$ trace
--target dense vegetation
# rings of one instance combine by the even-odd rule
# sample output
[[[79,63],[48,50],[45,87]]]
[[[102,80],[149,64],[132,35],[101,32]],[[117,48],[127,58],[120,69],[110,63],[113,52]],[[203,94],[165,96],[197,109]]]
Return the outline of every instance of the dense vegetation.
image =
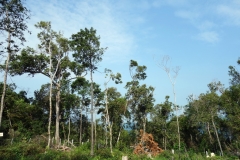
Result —
[[[4,74],[4,80],[0,83],[1,101],[0,132],[4,133],[0,140],[0,159],[7,159],[121,159],[121,156],[127,155],[131,159],[148,159],[147,155],[133,155],[134,146],[139,142],[139,135],[140,131],[151,133],[158,144],[164,151],[154,159],[205,159],[206,150],[209,154],[213,152],[217,155],[217,159],[233,159],[239,157],[240,137],[240,73],[234,66],[229,66],[230,85],[227,89],[219,82],[211,82],[208,86],[210,90],[197,96],[189,95],[187,105],[180,107],[174,102],[170,102],[167,94],[164,102],[160,104],[155,104],[154,86],[145,84],[147,66],[139,65],[135,60],[130,60],[129,69],[132,81],[122,82],[120,73],[114,73],[109,69],[105,69],[106,77],[103,91],[92,77],[102,59],[105,49],[100,47],[100,40],[94,28],[83,29],[66,39],[60,32],[53,31],[50,22],[40,22],[35,25],[39,30],[38,37],[40,41],[37,49],[26,47],[20,50],[19,41],[24,42],[24,32],[27,28],[28,10],[22,5],[21,0],[2,0],[0,4],[0,30],[8,35],[6,41],[0,42],[2,49],[0,54],[8,59],[0,66]],[[30,98],[26,91],[16,91],[16,84],[7,84],[7,75],[13,76],[26,74],[33,75],[40,74],[49,78],[49,83],[39,86],[39,90],[34,91],[34,96]],[[117,89],[118,83],[125,83],[126,94],[122,95]],[[183,107],[184,113],[180,115],[175,113]],[[115,88],[108,85],[110,81],[116,82]],[[163,69],[168,73],[170,69],[163,65]],[[175,79],[170,79],[174,90]],[[174,148],[175,154],[170,152]]]

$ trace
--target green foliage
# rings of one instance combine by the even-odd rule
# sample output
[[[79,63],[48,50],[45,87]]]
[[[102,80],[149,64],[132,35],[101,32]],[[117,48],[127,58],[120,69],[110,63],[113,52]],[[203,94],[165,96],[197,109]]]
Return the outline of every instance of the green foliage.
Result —
[[[131,78],[135,81],[139,80],[143,80],[147,78],[146,72],[145,72],[147,68],[147,67],[143,65],[144,66],[139,66],[137,62],[138,61],[130,60],[129,70],[130,72]]]
[[[141,155],[129,154],[128,157],[129,160],[151,160],[151,158],[150,158],[145,155]]]
[[[104,48],[100,48],[100,40],[99,42],[100,37],[96,36],[96,30],[92,28],[89,29],[85,28],[84,30],[82,29],[76,34],[74,34],[71,36],[70,45],[74,53],[73,56],[75,60],[75,61],[81,64],[88,70],[92,72],[96,70],[97,68],[97,64],[102,60],[102,56],[104,52],[105,49]]]
[[[147,115],[151,112],[154,104],[153,103],[155,100],[153,96],[154,89],[151,85],[148,88],[146,84],[141,85],[139,84],[139,80],[144,80],[147,76],[145,71],[147,70],[146,66],[139,66],[137,62],[133,60],[130,61],[129,69],[132,80],[133,81],[127,82],[127,83],[125,87],[127,89],[126,98],[128,102],[128,106],[131,111],[131,117],[134,125],[134,129],[143,129],[145,130],[146,123],[146,119]]]
[[[228,71],[229,75],[230,77],[231,75],[230,83],[232,86],[237,85],[239,85],[240,83],[240,74],[237,70],[236,67],[232,66],[229,66],[229,73]],[[240,59],[236,62],[238,62],[238,65],[240,65]]]
[[[0,29],[1,33],[5,33],[7,32],[11,38],[6,40],[9,44],[8,48],[7,46],[3,47],[4,50],[1,50],[1,54],[5,51],[10,52],[15,51],[16,54],[20,49],[19,44],[18,46],[19,41],[23,46],[23,44],[26,40],[24,36],[24,32],[27,31],[29,32],[28,29],[26,22],[30,17],[29,16],[29,10],[25,7],[23,2],[21,1],[23,0],[1,0],[0,3]],[[5,43],[4,42],[0,42],[0,46],[1,46]],[[15,41],[17,40],[19,40],[16,44]]]
[[[68,154],[63,152],[52,150],[49,150],[46,152],[35,156],[37,157],[34,157],[35,159],[46,160],[70,160],[70,158]],[[28,158],[31,159],[32,157],[26,157],[27,160]]]
[[[104,148],[96,151],[96,156],[97,154],[99,158],[102,159],[109,159],[113,158],[113,156],[110,151],[110,149],[106,148],[105,150]]]
[[[77,159],[82,160],[86,160],[91,159],[90,152],[89,147],[90,149],[90,143],[85,143],[80,146],[71,151],[70,156],[71,160],[79,160]]]
[[[23,157],[34,157],[40,154],[44,153],[44,149],[40,147],[36,144],[29,143],[31,144],[24,143],[20,143],[15,145],[9,146],[1,146],[0,149],[0,158],[6,160],[4,159],[8,160],[21,159]]]

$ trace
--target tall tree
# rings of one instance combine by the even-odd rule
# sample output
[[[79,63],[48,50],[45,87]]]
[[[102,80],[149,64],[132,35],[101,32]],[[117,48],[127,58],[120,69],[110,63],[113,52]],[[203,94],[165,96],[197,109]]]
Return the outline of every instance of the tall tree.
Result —
[[[43,53],[45,51],[48,55],[49,53],[49,68],[48,66],[49,74],[48,72],[50,79],[50,86],[49,103],[49,115],[48,132],[48,148],[50,147],[51,133],[50,135],[51,128],[52,110],[52,91],[53,81],[55,77],[56,73],[57,72],[52,73],[53,66],[52,63],[53,52],[52,54],[53,46],[53,42],[57,35],[51,28],[51,23],[49,22],[39,22],[39,23],[35,25],[35,26],[43,31],[38,34],[38,38],[40,39],[41,43],[39,46],[40,49],[43,49]],[[59,63],[57,63],[57,68],[59,67]],[[60,127],[56,127],[56,131],[58,128]]]
[[[191,122],[191,126],[195,126],[198,130],[198,135],[201,135],[201,137],[197,137],[202,139],[202,143],[204,141],[205,148],[206,146],[211,147],[215,145],[214,142],[217,142],[216,146],[217,145],[218,145],[222,156],[223,156],[223,151],[222,146],[219,135],[219,124],[216,123],[220,118],[222,110],[221,111],[220,102],[220,98],[218,94],[215,92],[218,90],[222,90],[221,87],[221,83],[211,83],[208,85],[211,91],[204,94],[200,94],[197,99],[190,98],[190,103],[186,113],[188,117]],[[216,138],[213,137],[213,135],[216,135]]]
[[[61,85],[63,80],[68,81],[74,78],[81,76],[82,72],[82,67],[75,62],[70,60],[68,56],[69,50],[70,52],[69,44],[68,40],[61,35],[63,34],[55,32],[51,28],[51,22],[44,22],[42,21],[38,23],[37,22],[36,27],[42,31],[37,35],[40,40],[39,49],[41,51],[36,51],[33,49],[28,47],[21,52],[21,55],[16,55],[10,65],[11,75],[20,75],[26,73],[32,75],[40,73],[45,76],[49,77],[50,81],[49,109],[49,120],[48,131],[49,137],[48,148],[50,144],[50,132],[52,109],[52,92],[53,86],[56,90],[56,127],[55,136],[56,144],[58,145],[60,137],[59,136],[60,107],[61,99]],[[74,74],[77,77],[70,77]]]
[[[180,67],[176,66],[178,67],[171,69],[172,68],[168,67],[168,63],[170,59],[169,56],[164,56],[161,62],[157,64],[159,65],[158,66],[164,70],[167,74],[169,79],[172,86],[173,93],[174,97],[174,106],[176,114],[177,124],[178,141],[178,146],[180,151],[181,146],[180,129],[178,118],[178,109],[179,109],[176,103],[176,93],[175,89],[176,79],[180,70]],[[173,72],[173,76],[171,75],[171,71]]]
[[[89,97],[90,93],[90,89],[91,83],[90,85],[89,81],[84,78],[78,78],[71,84],[72,92],[72,93],[77,92],[77,93],[80,97],[80,105],[78,109],[79,111],[80,116],[79,117],[79,141],[80,145],[82,144],[82,140],[83,126],[83,110],[86,110],[87,113],[87,107],[88,107],[90,103],[90,99]]]
[[[105,89],[105,95],[104,99],[105,103],[105,107],[104,111],[102,110],[100,110],[104,112],[105,121],[105,125],[106,145],[107,145],[108,134],[107,134],[109,130],[109,135],[110,140],[109,142],[110,146],[110,150],[112,154],[112,138],[113,134],[112,132],[113,124],[114,122],[110,120],[109,107],[109,98],[108,94],[109,96],[108,90],[109,92],[108,84],[110,81],[111,80],[115,82],[117,84],[122,83],[121,79],[121,75],[120,73],[114,74],[113,73],[110,69],[105,69],[106,77],[104,78],[108,78],[106,82],[104,83]],[[120,96],[118,97],[111,97],[114,98],[119,98]],[[99,114],[99,111],[98,112]]]
[[[94,136],[93,138],[94,132],[93,134],[94,128],[94,115],[93,88],[93,72],[97,70],[97,66],[100,61],[102,61],[102,56],[104,52],[105,48],[100,48],[100,37],[96,35],[96,30],[92,28],[88,29],[86,28],[83,30],[82,28],[79,33],[71,35],[71,40],[70,44],[72,49],[74,53],[73,56],[75,60],[86,68],[86,70],[90,72],[91,88],[91,154],[93,157],[94,153]]]
[[[135,129],[139,129],[142,128],[144,132],[142,133],[145,134],[146,125],[147,115],[151,110],[153,108],[153,104],[154,100],[153,95],[154,88],[150,85],[148,88],[146,84],[141,85],[139,84],[139,80],[144,80],[147,76],[145,72],[147,68],[146,66],[140,66],[136,61],[132,60],[131,59],[129,68],[132,81],[127,83],[125,87],[128,89],[126,96],[128,101],[128,105],[131,110],[133,114],[133,119],[134,125],[135,123]],[[135,122],[138,122],[136,126]]]
[[[167,148],[167,136],[168,138],[167,131],[168,133],[167,126],[167,122],[170,118],[171,117],[171,113],[172,109],[171,110],[172,104],[173,103],[169,101],[170,96],[166,96],[165,98],[165,102],[160,104],[155,105],[152,113],[151,114],[151,118],[152,120],[151,125],[147,125],[149,126],[148,132],[150,131],[154,136],[156,141],[163,146],[166,151]],[[162,140],[160,139],[161,137],[162,139]]]
[[[23,44],[26,40],[24,36],[24,30],[25,32],[28,28],[26,24],[26,20],[29,19],[29,10],[24,6],[22,1],[20,0],[1,0],[0,3],[0,30],[3,34],[7,34],[7,38],[5,42],[0,42],[0,46],[3,46],[4,49],[0,52],[7,53],[7,57],[5,62],[4,75],[4,83],[3,90],[1,98],[0,119],[0,127],[2,123],[2,117],[4,106],[4,99],[6,94],[7,76],[9,70],[8,66],[10,61],[11,61],[11,56],[16,53],[20,50],[19,45],[18,43],[17,45],[17,41],[21,41],[20,42],[22,46]]]
[[[240,137],[240,116],[239,118],[240,112],[240,85],[234,85],[232,86],[231,86],[223,92],[222,96],[221,94],[220,103],[221,109],[222,109],[224,114],[224,118],[226,125],[225,130],[226,130],[225,134],[226,140],[230,147],[232,151],[237,152],[238,147],[235,146],[239,146],[239,142],[238,140]]]

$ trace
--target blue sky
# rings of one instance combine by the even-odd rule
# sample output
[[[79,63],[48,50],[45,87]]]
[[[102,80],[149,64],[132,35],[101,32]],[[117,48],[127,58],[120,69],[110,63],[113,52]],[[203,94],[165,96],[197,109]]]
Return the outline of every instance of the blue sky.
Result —
[[[142,83],[155,87],[155,93],[156,103],[160,103],[164,101],[164,96],[169,95],[173,101],[172,87],[167,75],[162,69],[157,66],[156,62],[166,55],[172,57],[168,67],[181,66],[176,82],[176,86],[177,104],[182,105],[188,104],[186,98],[191,94],[198,95],[207,91],[207,84],[213,81],[221,81],[227,88],[229,84],[228,65],[235,65],[240,54],[240,0],[234,0],[172,0],[83,0],[27,0],[26,5],[31,11],[31,19],[27,22],[32,35],[26,35],[28,41],[25,45],[36,48],[38,43],[37,36],[38,30],[34,29],[34,24],[40,21],[51,21],[52,27],[55,31],[62,31],[67,38],[81,29],[93,27],[97,30],[97,34],[101,36],[101,47],[108,47],[103,57],[103,61],[99,65],[99,71],[103,72],[106,67],[110,69],[115,73],[118,72],[122,74],[123,80],[123,85],[116,85],[110,82],[109,86],[117,87],[123,95],[126,91],[124,87],[127,81],[130,81],[130,75],[128,70],[128,66],[131,59],[135,60],[141,65],[146,65],[148,78]],[[28,91],[30,95],[43,84],[49,81],[47,78],[39,75],[32,78],[25,75],[18,77],[12,77],[8,82],[14,82],[18,85],[19,89],[23,89]],[[94,80],[103,86],[105,80],[103,73],[95,73]]]

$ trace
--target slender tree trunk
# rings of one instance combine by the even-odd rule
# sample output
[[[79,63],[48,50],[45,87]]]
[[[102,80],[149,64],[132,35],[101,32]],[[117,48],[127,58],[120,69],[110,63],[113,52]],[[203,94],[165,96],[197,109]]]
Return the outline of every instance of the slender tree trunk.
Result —
[[[145,130],[146,126],[146,116],[144,114],[143,119],[143,133],[141,138],[141,142],[139,142],[143,145],[144,142],[143,141],[144,138],[143,137],[145,136],[145,132],[146,128]]]
[[[81,146],[82,142],[82,109],[80,112],[80,127],[79,131],[80,129],[79,138],[79,142]]]
[[[5,66],[4,80],[3,85],[3,90],[1,100],[0,116],[0,128],[2,123],[2,118],[4,106],[4,103],[6,92],[7,79],[8,69],[9,64],[11,55],[11,51],[10,44],[11,46],[10,40],[11,42],[11,35],[9,31],[8,34],[8,43],[7,50],[8,54]]]
[[[164,143],[164,149],[166,150],[167,139],[166,130],[165,128],[165,130]]]
[[[51,39],[49,43],[49,47],[48,50],[49,48],[50,60],[49,72],[50,78],[50,86],[49,101],[49,112],[48,127],[48,143],[47,148],[50,148],[51,140],[51,127],[52,111],[52,86],[53,82],[52,67],[52,60],[51,45]]]
[[[145,114],[144,116],[143,127],[144,135],[146,131],[146,121],[147,119]]]
[[[57,86],[56,104],[56,126],[55,135],[56,145],[59,145],[60,136],[59,135],[59,131],[60,117],[60,81],[58,85]]]
[[[105,132],[106,138],[105,136],[106,140],[105,138],[106,147],[108,143],[108,129],[110,124],[109,120],[108,105],[108,99],[107,92],[108,94],[107,82],[105,85],[106,90],[105,91],[105,101],[106,105],[105,106],[105,125],[106,127]]]
[[[178,110],[176,104],[176,98],[175,85],[176,79],[178,75],[178,73],[180,69],[181,68],[177,67],[174,69],[173,70],[173,71],[175,75],[172,78],[170,75],[170,68],[166,66],[168,61],[169,61],[169,57],[168,56],[164,56],[166,57],[163,57],[162,63],[160,65],[167,74],[170,81],[171,82],[174,96],[174,107],[176,112],[177,126],[178,137],[179,151],[181,147],[180,130],[179,123],[178,114]]]
[[[105,115],[105,146],[109,145],[108,144],[108,133],[107,135],[108,131],[108,127],[107,124],[108,126],[107,119],[107,115]]]
[[[123,127],[122,125],[119,131],[119,132],[116,144],[118,144],[119,140],[120,140],[121,132],[123,128]],[[126,103],[123,116],[125,116],[126,111],[127,109],[128,101],[126,101]]]
[[[48,143],[47,147],[49,148],[50,147],[51,139],[51,126],[52,112],[52,80],[51,78],[50,86],[49,101],[50,105],[49,110],[49,116],[48,123],[49,121],[48,126]]]
[[[212,138],[209,127],[209,123],[207,121],[207,128],[209,136],[210,142],[212,145]]]
[[[179,123],[178,116],[176,116],[177,118],[177,124],[178,134],[178,138],[179,148],[179,152],[181,147],[180,136],[180,132]]]
[[[94,126],[94,132],[95,130],[94,135],[94,146],[96,146],[97,140],[97,130],[96,132],[97,127],[97,123],[94,115],[94,120],[95,118],[94,123],[95,121]]]
[[[68,145],[70,141],[70,124],[71,120],[69,116],[69,120],[68,133]]]
[[[174,104],[176,113],[177,125],[178,138],[179,148],[179,152],[181,147],[181,143],[180,140],[181,142],[180,137],[180,129],[179,124],[178,113],[178,109],[176,103],[176,99],[175,86],[173,82],[172,84],[174,96]]]
[[[112,131],[113,121],[112,124],[109,124],[109,129],[110,143],[110,148],[111,154],[113,152],[112,149]]]
[[[93,117],[94,119],[93,115],[94,111],[93,100],[93,84],[92,71],[90,72],[91,86],[91,153],[90,153],[92,157],[94,154],[94,124]]]
[[[123,127],[121,127],[119,131],[116,144],[118,144],[119,140],[120,140],[121,132]]]
[[[64,123],[62,123],[62,127],[64,136],[64,140],[66,140],[66,135],[65,130]]]
[[[221,145],[221,143],[219,139],[218,134],[214,121],[213,115],[211,116],[212,118],[212,122],[216,135],[218,142],[221,153],[221,156],[223,156],[223,151]]]
[[[163,136],[162,139],[162,146],[166,145],[165,144],[165,136]]]

